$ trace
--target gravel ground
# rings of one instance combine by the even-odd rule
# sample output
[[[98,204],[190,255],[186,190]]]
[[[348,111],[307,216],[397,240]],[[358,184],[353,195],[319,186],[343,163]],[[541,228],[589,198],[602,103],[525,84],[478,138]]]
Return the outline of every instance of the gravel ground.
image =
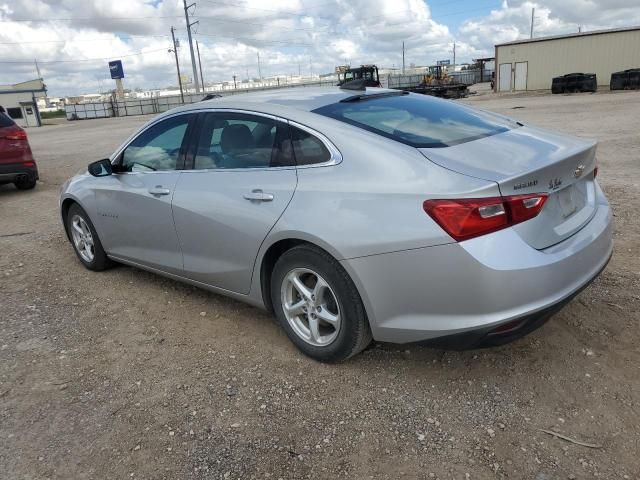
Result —
[[[640,477],[640,360],[638,334],[640,295],[640,162],[640,92],[564,96],[479,96],[465,101],[539,125],[599,139],[600,180],[616,214],[615,254],[605,273],[538,332],[507,346],[491,350],[452,352],[413,346],[376,345],[342,365],[321,365],[299,354],[269,315],[243,304],[125,266],[102,273],[90,273],[80,265],[63,233],[57,213],[58,190],[63,181],[91,161],[104,157],[149,117],[66,122],[28,131],[43,181],[32,192],[18,192],[10,185],[0,189],[0,477],[10,479],[77,479],[110,478],[181,479],[420,478],[611,479]],[[588,448],[545,434],[538,429],[550,429],[599,448]]]

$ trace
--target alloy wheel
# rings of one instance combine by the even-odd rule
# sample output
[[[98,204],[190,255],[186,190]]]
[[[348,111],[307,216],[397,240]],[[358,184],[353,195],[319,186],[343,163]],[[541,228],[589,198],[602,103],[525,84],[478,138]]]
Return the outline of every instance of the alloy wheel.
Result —
[[[292,270],[285,276],[281,289],[281,297],[284,314],[287,321],[295,333],[306,342],[315,346],[326,346],[332,343],[338,335],[341,325],[341,313],[337,298],[330,286],[318,273],[306,268],[297,268]]]
[[[83,260],[89,263],[93,262],[95,256],[94,241],[89,227],[85,220],[78,214],[72,216],[71,225],[71,232],[75,249]]]

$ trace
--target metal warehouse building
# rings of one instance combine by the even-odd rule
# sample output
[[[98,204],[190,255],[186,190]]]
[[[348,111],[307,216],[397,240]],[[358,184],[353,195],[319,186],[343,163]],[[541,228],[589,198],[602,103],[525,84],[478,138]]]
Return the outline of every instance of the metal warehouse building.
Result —
[[[496,79],[494,88],[498,91],[509,91],[550,89],[553,77],[571,73],[596,73],[598,86],[609,86],[611,73],[632,68],[640,68],[640,27],[626,28],[597,31],[513,41],[495,46],[496,67]]]

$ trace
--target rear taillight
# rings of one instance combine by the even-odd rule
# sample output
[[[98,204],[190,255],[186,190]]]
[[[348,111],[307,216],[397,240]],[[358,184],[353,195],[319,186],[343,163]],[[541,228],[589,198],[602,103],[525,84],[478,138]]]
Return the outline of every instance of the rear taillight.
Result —
[[[543,207],[549,195],[542,193],[537,194],[471,199],[458,199],[428,200],[423,203],[423,207],[426,213],[435,221],[452,237],[458,241],[466,240],[502,229],[533,218],[539,214]]]
[[[27,140],[27,134],[22,128],[18,127],[14,127],[12,128],[7,128],[4,133],[3,137],[8,140]]]

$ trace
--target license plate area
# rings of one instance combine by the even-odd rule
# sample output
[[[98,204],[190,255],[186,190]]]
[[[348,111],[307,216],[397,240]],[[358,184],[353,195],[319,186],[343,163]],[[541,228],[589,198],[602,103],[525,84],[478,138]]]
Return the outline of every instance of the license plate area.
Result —
[[[557,194],[561,212],[563,217],[566,218],[570,216],[575,213],[578,207],[578,201],[576,189],[574,185],[571,185],[556,193]]]

